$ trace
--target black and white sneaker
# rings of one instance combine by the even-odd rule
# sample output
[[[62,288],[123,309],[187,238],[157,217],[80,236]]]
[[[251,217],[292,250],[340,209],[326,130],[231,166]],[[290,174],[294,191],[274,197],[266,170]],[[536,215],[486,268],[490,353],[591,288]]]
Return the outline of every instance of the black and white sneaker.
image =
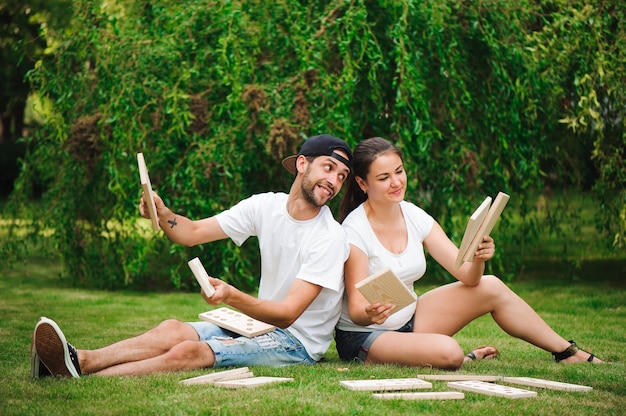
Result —
[[[42,366],[49,371],[50,375],[68,378],[78,378],[82,375],[76,350],[72,345],[67,342],[63,333],[54,321],[45,317],[41,317],[35,328],[33,346],[31,354],[31,375],[34,375],[38,370],[38,376],[42,377],[41,370]],[[39,366],[35,361],[39,360]]]

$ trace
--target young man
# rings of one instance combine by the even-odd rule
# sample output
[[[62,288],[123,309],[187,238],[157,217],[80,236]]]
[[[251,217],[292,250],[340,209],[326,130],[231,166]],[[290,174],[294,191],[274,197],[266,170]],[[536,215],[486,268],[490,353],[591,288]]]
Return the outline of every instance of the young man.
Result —
[[[350,251],[343,231],[325,204],[338,193],[351,171],[352,155],[350,148],[343,140],[325,134],[307,139],[298,154],[282,160],[283,166],[296,176],[289,193],[265,193],[252,196],[216,216],[194,221],[171,211],[159,196],[154,197],[160,226],[173,242],[189,246],[230,238],[239,246],[250,236],[258,236],[261,255],[261,276],[257,299],[218,279],[209,278],[216,291],[206,302],[215,305],[224,303],[254,318],[275,325],[277,330],[252,338],[246,338],[207,322],[186,323],[170,319],[141,335],[95,350],[77,350],[67,342],[58,324],[43,316],[35,327],[31,352],[32,377],[46,376],[77,377],[83,374],[108,375],[135,375],[210,367],[259,365],[282,366],[300,363],[311,364],[319,360],[329,347],[340,312],[343,292],[343,265]],[[142,217],[148,217],[147,204],[143,197],[139,206]]]

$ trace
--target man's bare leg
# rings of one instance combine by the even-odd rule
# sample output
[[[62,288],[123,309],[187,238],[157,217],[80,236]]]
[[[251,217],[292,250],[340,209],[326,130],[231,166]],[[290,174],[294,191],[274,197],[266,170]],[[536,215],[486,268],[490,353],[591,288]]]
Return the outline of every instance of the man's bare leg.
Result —
[[[166,320],[154,328],[138,336],[120,341],[105,347],[94,350],[78,350],[79,363],[84,374],[98,373],[113,367],[118,367],[123,364],[144,361],[164,355],[174,347],[186,341],[198,342],[198,336],[195,330],[188,324],[175,320]]]

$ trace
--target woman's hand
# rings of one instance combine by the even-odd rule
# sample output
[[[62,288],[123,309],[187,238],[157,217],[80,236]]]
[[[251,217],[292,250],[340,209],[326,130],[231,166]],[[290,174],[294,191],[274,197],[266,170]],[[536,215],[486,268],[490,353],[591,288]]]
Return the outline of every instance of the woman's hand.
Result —
[[[495,244],[493,239],[489,236],[485,236],[482,241],[478,246],[476,251],[474,255],[474,260],[476,260],[484,262],[490,259],[494,256],[495,252]]]
[[[370,304],[365,307],[365,312],[368,317],[373,324],[383,324],[387,319],[390,315],[396,305],[388,303],[386,304],[382,304],[377,302],[377,303]]]

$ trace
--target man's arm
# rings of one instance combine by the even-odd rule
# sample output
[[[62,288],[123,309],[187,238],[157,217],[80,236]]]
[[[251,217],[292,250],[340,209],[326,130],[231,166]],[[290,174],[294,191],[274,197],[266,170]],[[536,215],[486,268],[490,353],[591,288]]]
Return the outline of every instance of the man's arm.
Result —
[[[173,241],[181,245],[190,246],[214,241],[224,239],[228,237],[219,224],[215,217],[211,217],[200,220],[193,220],[175,213],[166,207],[162,199],[155,192],[154,199],[157,212],[159,225],[166,235]],[[143,192],[142,197],[139,205],[140,213],[144,218],[149,218],[147,202],[144,198]]]
[[[287,328],[305,311],[321,291],[322,287],[296,278],[293,283],[285,299],[279,302],[259,299],[249,295],[226,283],[218,279],[210,278],[210,282],[214,287],[216,291],[210,299],[203,294],[207,302],[213,305],[224,303],[233,307],[251,317],[276,326],[282,328]]]

